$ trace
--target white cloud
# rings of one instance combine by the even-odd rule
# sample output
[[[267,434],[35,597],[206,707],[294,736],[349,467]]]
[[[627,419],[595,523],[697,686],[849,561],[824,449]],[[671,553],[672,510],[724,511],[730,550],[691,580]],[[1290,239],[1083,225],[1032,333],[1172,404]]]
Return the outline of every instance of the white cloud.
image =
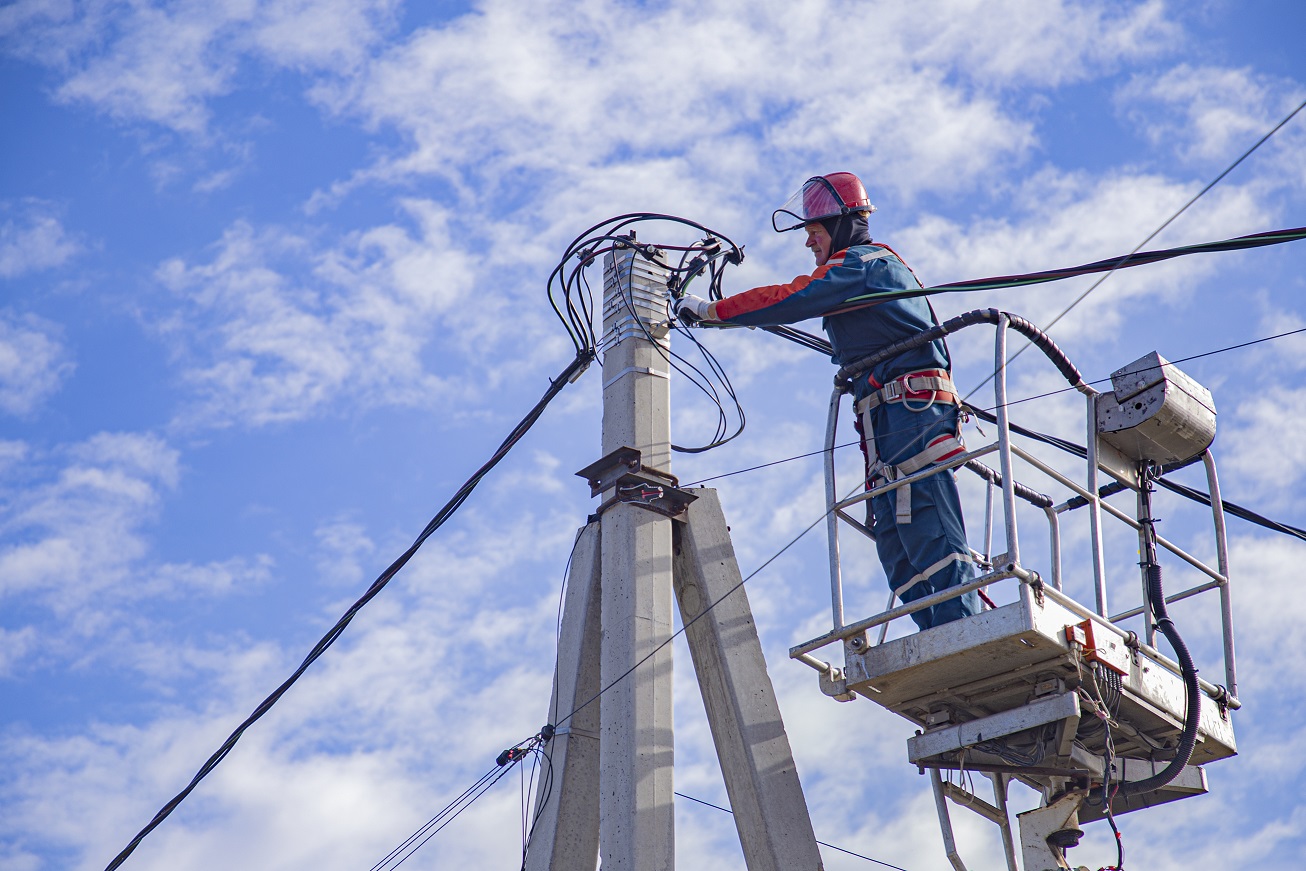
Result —
[[[159,488],[176,479],[176,453],[153,435],[102,434],[74,448],[61,469],[46,469],[45,481],[14,491],[2,524],[13,544],[0,553],[0,574],[6,596],[38,592],[50,607],[66,612],[86,607],[96,594],[126,581],[126,568],[146,551],[146,545],[136,529],[153,515],[159,501]]]
[[[964,279],[1031,272],[1103,260],[1129,253],[1188,201],[1199,187],[1154,175],[1123,172],[1099,178],[1047,169],[1024,180],[1013,198],[1014,217],[979,219],[968,226],[934,215],[926,215],[914,226],[901,231],[892,244],[911,260],[921,278],[931,285]],[[1201,279],[1220,268],[1219,255],[1197,255],[1115,273],[1053,328],[1053,337],[1071,337],[1078,342],[1100,342],[1116,335],[1131,307],[1141,302],[1181,307]],[[1146,247],[1150,250],[1188,242],[1219,240],[1268,220],[1268,209],[1252,188],[1231,186],[1215,189],[1205,197],[1203,208],[1190,211]],[[1098,273],[1074,280],[1003,291],[1000,306],[1044,326],[1106,273]],[[968,293],[939,297],[939,314],[994,305],[992,293]]]
[[[339,519],[320,526],[316,532],[319,546],[324,552],[318,563],[319,572],[334,583],[357,585],[366,574],[361,565],[360,558],[375,553],[375,547],[362,525],[343,519]]]
[[[1306,448],[1291,435],[1293,425],[1284,421],[1284,409],[1300,399],[1306,402],[1306,388],[1283,387],[1270,396],[1251,394],[1234,406],[1232,428],[1226,427],[1220,438],[1221,448],[1230,455],[1226,462],[1235,476],[1235,492],[1249,492],[1268,508],[1280,508],[1297,503],[1296,485],[1306,473]]]
[[[27,656],[38,642],[39,637],[35,627],[26,626],[16,630],[10,630],[0,627],[0,678],[7,677],[13,673],[15,664]]]
[[[20,417],[32,415],[44,400],[56,392],[75,367],[61,339],[60,330],[56,325],[34,315],[19,316],[5,310],[0,310],[0,411]]]
[[[910,45],[920,45],[923,55],[946,58],[982,82],[999,86],[1033,84],[1057,86],[1115,69],[1121,62],[1159,55],[1174,46],[1181,36],[1179,24],[1166,18],[1166,4],[1160,0],[1131,4],[1047,2],[954,2],[939,0],[910,7],[890,6],[884,10],[893,31],[911,34],[902,41]]]
[[[249,38],[260,50],[265,58],[279,65],[312,71],[323,70],[339,73],[352,70],[365,60],[370,50],[393,26],[402,6],[400,0],[269,0],[260,5],[248,18],[251,32]]]
[[[250,61],[296,70],[342,74],[359,64],[379,37],[393,26],[398,0],[371,0],[361,3],[344,0],[188,0],[172,3],[110,1],[90,4],[24,2],[8,9],[0,19],[0,35],[10,53],[54,68],[64,77],[55,94],[62,102],[85,103],[120,120],[149,122],[189,136],[204,137],[209,133],[213,100],[239,88],[242,68]]]
[[[14,278],[27,273],[60,266],[81,251],[79,243],[67,233],[59,219],[48,205],[30,201],[22,204],[0,203],[0,215],[6,216],[0,227],[0,278]]]
[[[105,52],[95,54],[74,69],[56,93],[63,102],[85,102],[123,120],[145,119],[185,133],[203,134],[210,118],[205,102],[228,91],[236,69],[235,59],[212,52],[210,46],[227,21],[221,5],[185,3],[173,10],[147,5],[137,5],[127,13],[105,22],[119,34]]]
[[[258,232],[243,222],[226,231],[211,262],[193,266],[174,258],[159,268],[157,278],[183,301],[175,316],[159,325],[183,364],[183,377],[198,390],[198,400],[182,419],[187,424],[258,426],[297,419],[319,412],[343,395],[368,403],[429,403],[445,389],[440,379],[427,373],[422,359],[442,318],[460,321],[454,307],[465,305],[472,262],[450,238],[447,214],[428,202],[408,203],[417,232],[393,224],[350,235],[334,249],[318,250],[310,240],[277,230]]]
[[[1119,109],[1153,144],[1175,150],[1183,160],[1203,164],[1231,162],[1273,128],[1303,97],[1301,84],[1272,79],[1251,70],[1184,64],[1160,73],[1136,75],[1116,96]],[[1266,145],[1269,152],[1291,150],[1303,137],[1300,123],[1283,129]]]
[[[0,518],[6,544],[0,551],[0,595],[12,602],[35,603],[56,616],[60,628],[43,639],[44,653],[57,657],[79,651],[86,636],[98,634],[106,641],[123,625],[121,607],[136,601],[196,594],[219,595],[265,582],[271,565],[265,555],[199,564],[152,561],[153,544],[148,533],[166,495],[179,484],[180,454],[156,435],[139,433],[101,433],[52,455],[36,455],[28,449],[25,465],[4,470],[5,509]],[[140,639],[119,639],[134,644]]]
[[[25,443],[20,441],[0,440],[0,473],[7,473],[13,465],[26,459],[29,453],[29,446]]]
[[[850,160],[901,191],[948,190],[986,180],[996,163],[1017,160],[1034,144],[1032,129],[990,94],[992,86],[1073,81],[1097,67],[1155,51],[1174,35],[1155,2],[1120,10],[1095,4],[944,4],[932,12],[873,3],[851,15],[838,4],[826,2],[754,4],[743,16],[734,4],[673,5],[662,9],[615,9],[604,3],[532,5],[528,14],[516,0],[491,0],[446,25],[424,29],[380,57],[358,79],[324,86],[315,93],[333,111],[360,116],[373,127],[393,126],[412,143],[407,153],[383,159],[355,180],[430,175],[447,180],[461,193],[512,203],[521,183],[538,179],[550,192],[563,192],[614,161],[656,175],[660,159],[679,171],[697,173],[699,203],[753,187],[772,198],[811,173],[813,163]],[[958,73],[984,79],[983,92],[957,80]],[[1112,34],[1104,39],[1082,40],[1085,29]],[[694,161],[682,165],[674,155],[693,150]],[[761,139],[746,134],[761,127]]]

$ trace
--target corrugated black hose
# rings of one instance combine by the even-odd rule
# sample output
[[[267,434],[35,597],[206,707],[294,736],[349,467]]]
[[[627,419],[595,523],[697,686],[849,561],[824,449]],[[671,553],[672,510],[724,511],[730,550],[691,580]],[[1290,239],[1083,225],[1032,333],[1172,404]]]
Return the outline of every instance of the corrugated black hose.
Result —
[[[1158,790],[1175,779],[1190,760],[1196,743],[1200,718],[1201,694],[1195,664],[1189,651],[1168,615],[1163,591],[1161,567],[1153,561],[1147,566],[1148,596],[1156,627],[1166,638],[1174,650],[1179,663],[1186,693],[1186,706],[1184,726],[1174,757],[1164,769],[1152,776],[1138,781],[1121,783],[1120,794],[1135,795]]]

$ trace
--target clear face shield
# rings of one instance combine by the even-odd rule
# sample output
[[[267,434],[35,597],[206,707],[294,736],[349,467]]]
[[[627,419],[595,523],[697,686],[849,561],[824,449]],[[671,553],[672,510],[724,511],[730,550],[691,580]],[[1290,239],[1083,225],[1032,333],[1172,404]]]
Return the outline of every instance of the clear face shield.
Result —
[[[830,181],[824,177],[818,176],[808,179],[772,216],[773,229],[777,232],[785,232],[798,229],[810,223],[839,216],[854,210],[869,212],[875,211],[875,207],[869,205],[854,209],[848,206]]]

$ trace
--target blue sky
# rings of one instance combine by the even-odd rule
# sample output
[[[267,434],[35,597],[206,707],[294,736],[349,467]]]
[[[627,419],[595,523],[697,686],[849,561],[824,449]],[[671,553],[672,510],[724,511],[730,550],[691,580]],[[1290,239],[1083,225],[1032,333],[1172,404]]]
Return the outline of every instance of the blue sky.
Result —
[[[569,240],[597,220],[638,209],[685,215],[747,244],[748,260],[726,279],[728,293],[809,270],[799,239],[772,234],[768,215],[810,174],[858,171],[880,209],[871,224],[930,284],[1086,262],[1128,252],[1306,97],[1306,10],[1294,2],[748,2],[402,4],[399,0],[213,0],[193,2],[15,0],[0,9],[0,867],[101,869],[273,687],[479,465],[570,358],[570,345],[545,301],[545,280]],[[547,706],[558,592],[573,533],[592,506],[575,472],[599,455],[599,381],[592,372],[563,396],[470,501],[125,867],[141,869],[369,867],[486,770],[501,749],[539,729]],[[1300,543],[1233,520],[1230,530],[1243,709],[1237,716],[1241,756],[1210,767],[1211,795],[1121,819],[1130,866],[1295,868],[1306,849],[1306,814],[1298,797],[1305,747]],[[945,868],[927,783],[904,761],[909,725],[868,704],[835,705],[785,652],[829,621],[822,541],[811,535],[748,585],[819,838],[915,871]],[[1178,260],[1114,275],[1051,331],[1091,380],[1154,350],[1174,360],[1306,326],[1306,249],[1295,245]],[[1221,417],[1216,446],[1226,498],[1301,527],[1306,341],[1292,337],[1183,364],[1213,391]],[[757,332],[705,336],[740,390],[749,429],[729,446],[674,463],[690,482],[819,448],[831,369],[827,361]],[[1148,246],[1187,244],[1306,224],[1306,117],[1298,116]],[[807,459],[717,481],[746,574],[821,514],[819,461]],[[510,867],[519,860],[519,785],[511,777],[417,854],[417,867]],[[684,647],[677,650],[677,789],[713,802],[726,801]],[[681,867],[742,867],[732,825],[722,813],[685,802],[676,809]],[[1084,279],[1011,292],[936,297],[940,316],[996,305],[1045,325],[1090,284]],[[1082,440],[1076,405],[1063,395],[1021,404],[1017,421]],[[957,379],[968,390],[992,368],[991,334],[975,329],[953,340]],[[681,444],[711,436],[711,409],[677,384],[672,432]],[[1201,512],[1173,504],[1163,533],[1201,554],[1211,549]],[[1220,670],[1209,608],[1180,611],[1208,678]],[[956,812],[963,853],[983,868],[1000,861],[992,831]],[[1058,388],[1052,369],[1026,353],[1010,372],[1015,398]],[[883,579],[870,556],[852,549],[851,599],[882,605]],[[1099,824],[1074,859],[1095,868],[1115,859]],[[1134,544],[1120,534],[1108,542],[1127,591]],[[876,867],[827,851],[828,869]]]

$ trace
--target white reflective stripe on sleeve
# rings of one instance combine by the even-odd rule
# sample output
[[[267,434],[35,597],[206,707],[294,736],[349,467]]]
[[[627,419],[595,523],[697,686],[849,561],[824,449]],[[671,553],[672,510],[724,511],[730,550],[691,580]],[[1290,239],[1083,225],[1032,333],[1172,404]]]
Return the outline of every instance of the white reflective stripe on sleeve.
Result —
[[[904,585],[894,590],[894,595],[899,596],[916,584],[931,577],[954,562],[973,563],[972,557],[968,554],[952,553],[933,564],[924,571],[916,575]]]
[[[886,248],[882,248],[877,251],[861,255],[860,256],[861,262],[870,262],[877,259],[881,259],[886,257],[893,256],[891,251]]]

